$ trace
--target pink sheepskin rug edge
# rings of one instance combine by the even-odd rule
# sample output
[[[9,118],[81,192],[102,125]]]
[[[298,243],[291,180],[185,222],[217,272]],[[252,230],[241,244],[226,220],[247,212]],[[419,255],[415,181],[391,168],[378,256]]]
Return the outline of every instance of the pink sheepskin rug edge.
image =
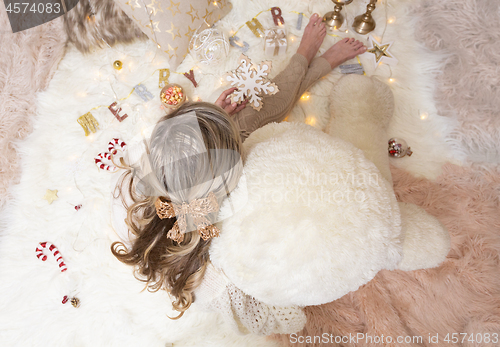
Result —
[[[486,334],[500,333],[500,208],[499,204],[500,188],[500,167],[473,164],[469,167],[461,167],[447,163],[443,168],[443,174],[435,181],[414,177],[404,170],[391,167],[396,195],[399,201],[417,204],[436,217],[446,226],[451,236],[451,248],[446,261],[436,268],[409,272],[399,271],[381,271],[372,281],[334,302],[305,308],[308,320],[305,328],[295,336],[283,335],[272,336],[287,346],[449,346],[498,346],[499,344],[466,341],[462,344],[446,343],[444,339],[448,333]],[[335,343],[335,336],[350,336],[358,333],[374,336],[422,336],[422,341],[415,340],[405,343],[372,343],[367,339],[356,342]],[[328,345],[324,341],[297,343],[299,336],[321,336],[325,333],[330,336]],[[439,344],[429,342],[429,335],[439,337]]]
[[[500,136],[500,77],[498,63],[500,59],[500,6],[497,0],[448,0],[442,1],[422,0],[417,2],[412,15],[417,18],[416,39],[434,51],[438,51],[448,56],[441,74],[436,77],[436,100],[439,114],[458,120],[459,126],[450,135],[452,141],[468,154],[469,160],[477,162],[486,161],[500,163],[500,148],[498,140]]]
[[[63,56],[66,39],[66,34],[63,27],[63,17],[58,18],[48,23],[20,32],[13,34],[5,11],[0,9],[0,30],[1,34],[0,57],[0,209],[4,206],[9,197],[7,192],[10,185],[18,182],[20,175],[19,163],[15,147],[16,142],[25,138],[32,130],[32,120],[36,113],[35,93],[45,89],[56,70],[58,63]]]

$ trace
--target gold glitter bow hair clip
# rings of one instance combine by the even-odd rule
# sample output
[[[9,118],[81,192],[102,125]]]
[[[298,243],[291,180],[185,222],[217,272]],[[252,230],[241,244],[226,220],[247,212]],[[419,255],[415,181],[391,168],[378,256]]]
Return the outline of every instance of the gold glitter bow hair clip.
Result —
[[[220,231],[217,227],[210,223],[206,216],[210,213],[219,211],[219,205],[215,195],[212,191],[207,198],[196,199],[188,203],[176,204],[165,201],[164,202],[160,196],[155,202],[156,212],[160,219],[177,217],[177,220],[172,228],[167,232],[167,237],[179,243],[183,241],[187,226],[187,215],[191,216],[198,232],[203,240],[207,240],[213,237],[217,237],[220,235]]]

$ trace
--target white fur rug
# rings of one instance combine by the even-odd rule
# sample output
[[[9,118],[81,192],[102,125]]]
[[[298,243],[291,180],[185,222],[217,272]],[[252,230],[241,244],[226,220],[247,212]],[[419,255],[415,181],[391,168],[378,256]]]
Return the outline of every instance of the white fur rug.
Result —
[[[19,185],[12,187],[12,200],[2,212],[0,242],[0,340],[4,346],[164,346],[169,343],[179,346],[270,346],[277,344],[262,337],[236,335],[225,326],[216,314],[200,312],[195,304],[181,320],[173,321],[166,316],[173,314],[167,292],[152,293],[142,291],[143,285],[132,276],[132,269],[118,262],[109,251],[114,237],[110,224],[110,181],[113,174],[97,169],[93,157],[107,149],[108,142],[115,137],[128,141],[154,123],[161,116],[157,73],[151,77],[155,69],[167,67],[161,53],[157,53],[153,44],[145,42],[103,50],[84,57],[70,46],[47,91],[37,96],[38,113],[32,134],[18,146],[22,161],[22,176]],[[374,70],[367,55],[360,58],[368,75],[376,75],[386,81],[391,75],[396,104],[396,111],[388,135],[405,138],[414,151],[415,155],[391,162],[416,174],[432,178],[439,174],[441,165],[448,160],[460,161],[462,157],[460,151],[447,145],[445,138],[454,125],[451,120],[438,117],[433,101],[433,74],[439,70],[440,58],[424,50],[413,38],[412,20],[406,14],[411,1],[389,1],[387,8],[381,2],[373,14],[379,26],[373,34],[381,38],[386,15],[397,19],[385,29],[384,41],[395,41],[391,51],[399,60],[399,65],[392,68],[392,77],[387,66],[383,65]],[[215,66],[194,68],[199,87],[195,90],[185,76],[172,74],[170,80],[184,86],[192,99],[214,100],[221,88],[220,76],[238,65],[239,49],[231,48],[226,63]],[[337,70],[311,88],[311,97],[294,108],[289,120],[306,122],[323,129],[328,119],[328,95],[332,85],[341,76]],[[272,76],[280,71],[295,51],[302,32],[295,28],[297,15],[289,11],[322,14],[332,9],[331,1],[276,0],[272,5],[281,6],[289,34],[296,35],[293,42],[290,37],[287,55],[274,60]],[[96,106],[109,104],[128,95],[133,86],[145,80],[144,84],[156,97],[146,104],[135,93],[122,103],[129,117],[120,124],[105,106],[92,112],[102,129],[87,138],[76,119]],[[233,0],[234,10],[219,25],[228,32],[237,28],[260,11],[270,8],[268,2],[263,0],[251,1]],[[53,258],[41,263],[35,255],[35,247],[42,241],[50,241],[59,247],[69,270],[61,274]],[[242,28],[237,36],[251,45],[248,54],[255,63],[265,59],[262,43],[246,28]],[[346,7],[348,20],[365,11],[366,1],[356,1]],[[77,309],[61,303],[63,295],[76,295],[82,302]],[[42,199],[47,189],[57,189],[59,198],[51,204]],[[194,66],[189,55],[177,71],[185,72]],[[272,25],[271,15],[267,12],[258,17],[264,26]],[[125,66],[119,72],[113,69],[112,62],[120,59]],[[322,51],[339,39],[327,37]],[[350,31],[341,35],[366,39]],[[82,203],[79,212],[73,208]]]

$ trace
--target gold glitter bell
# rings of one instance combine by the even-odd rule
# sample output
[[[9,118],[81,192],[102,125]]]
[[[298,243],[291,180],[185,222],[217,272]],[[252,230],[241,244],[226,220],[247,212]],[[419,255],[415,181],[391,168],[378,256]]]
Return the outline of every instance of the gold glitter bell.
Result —
[[[358,33],[364,35],[374,30],[376,26],[375,20],[372,17],[371,12],[376,8],[375,4],[377,0],[370,0],[370,2],[367,6],[367,11],[363,14],[358,16],[354,19],[352,27]]]
[[[123,66],[123,63],[121,61],[117,60],[113,63],[113,67],[117,70],[121,70]]]
[[[325,23],[325,26],[331,29],[337,29],[341,27],[344,21],[344,18],[341,12],[343,6],[351,3],[354,0],[332,0],[333,3],[335,3],[335,7],[334,11],[331,11],[325,14],[322,21]]]
[[[73,307],[78,308],[80,305],[80,300],[78,298],[74,297],[70,299],[70,301],[73,306]]]

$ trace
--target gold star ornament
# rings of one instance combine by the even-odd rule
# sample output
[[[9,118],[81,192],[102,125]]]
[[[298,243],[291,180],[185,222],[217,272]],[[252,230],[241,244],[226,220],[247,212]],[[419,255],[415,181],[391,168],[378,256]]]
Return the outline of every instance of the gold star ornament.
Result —
[[[58,198],[57,194],[58,190],[53,190],[47,189],[45,196],[44,195],[43,199],[47,200],[49,204],[52,204],[53,201],[58,199]]]
[[[389,65],[396,65],[399,61],[391,54],[390,49],[394,41],[386,43],[379,43],[376,39],[369,35],[368,40],[368,45],[367,49],[366,54],[369,54],[372,58],[373,63],[375,68],[381,63],[385,63]]]

